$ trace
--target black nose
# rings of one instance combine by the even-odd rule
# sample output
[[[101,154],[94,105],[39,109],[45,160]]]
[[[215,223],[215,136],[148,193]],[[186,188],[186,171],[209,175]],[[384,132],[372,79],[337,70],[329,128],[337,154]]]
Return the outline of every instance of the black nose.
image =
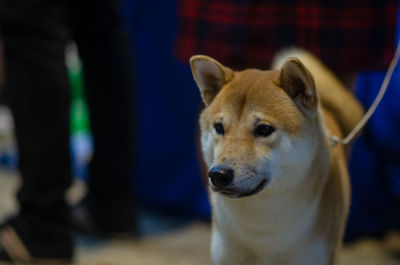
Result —
[[[224,167],[218,166],[220,167],[213,167],[209,172],[209,178],[210,178],[213,185],[217,187],[225,187],[229,185],[233,180],[234,171],[231,169]]]

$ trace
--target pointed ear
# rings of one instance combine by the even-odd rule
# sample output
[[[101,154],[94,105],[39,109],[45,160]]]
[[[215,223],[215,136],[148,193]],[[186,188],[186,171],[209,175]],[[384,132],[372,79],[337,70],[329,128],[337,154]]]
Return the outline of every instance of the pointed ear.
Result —
[[[193,75],[196,82],[200,90],[203,101],[206,106],[210,104],[225,84],[229,82],[232,78],[234,72],[230,69],[222,65],[215,60],[207,56],[201,55],[197,55],[190,58],[190,63]]]
[[[281,69],[279,80],[280,85],[286,92],[295,102],[298,106],[308,112],[316,109],[318,99],[317,98],[316,89],[314,79],[310,72],[306,68],[298,58],[289,57],[284,63]]]

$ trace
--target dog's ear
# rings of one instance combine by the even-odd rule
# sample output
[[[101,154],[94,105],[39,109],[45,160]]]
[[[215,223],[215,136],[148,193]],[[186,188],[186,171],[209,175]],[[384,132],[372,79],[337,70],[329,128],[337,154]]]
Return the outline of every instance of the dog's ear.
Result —
[[[206,106],[210,104],[225,84],[229,82],[232,78],[234,72],[230,69],[224,66],[215,60],[207,56],[201,55],[197,55],[190,58],[190,63],[193,75],[196,82],[200,90],[203,101]]]
[[[300,60],[296,58],[291,57],[286,60],[283,65],[280,71],[279,81],[280,85],[299,107],[303,109],[308,113],[309,113],[316,109],[318,100],[316,92],[315,82],[313,77]]]

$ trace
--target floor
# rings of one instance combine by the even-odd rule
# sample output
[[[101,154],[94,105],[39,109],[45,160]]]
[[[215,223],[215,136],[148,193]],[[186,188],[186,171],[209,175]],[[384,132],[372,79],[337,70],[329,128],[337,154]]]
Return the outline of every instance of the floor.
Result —
[[[156,215],[148,215],[143,217],[141,222],[145,228],[147,236],[136,240],[111,240],[107,241],[79,236],[77,240],[77,246],[76,265],[82,265],[177,265],[200,265],[211,264],[208,252],[210,229],[209,225],[204,223],[195,223],[185,224],[172,221]],[[364,240],[345,247],[340,256],[339,265],[400,265],[400,233],[393,232],[381,242],[372,240]],[[0,219],[17,210],[13,195],[18,186],[18,178],[14,171],[0,171]],[[70,200],[77,200],[84,192],[84,186],[78,182],[68,195]]]

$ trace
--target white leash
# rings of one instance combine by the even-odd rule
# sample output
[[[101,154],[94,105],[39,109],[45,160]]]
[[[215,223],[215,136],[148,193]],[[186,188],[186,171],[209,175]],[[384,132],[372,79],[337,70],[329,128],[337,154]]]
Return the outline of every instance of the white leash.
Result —
[[[332,146],[334,147],[339,144],[346,145],[351,142],[354,138],[365,125],[373,114],[380,103],[386,91],[389,84],[394,71],[398,63],[400,55],[400,40],[399,42],[394,55],[384,79],[380,89],[374,101],[368,110],[352,131],[343,139],[338,138],[337,136],[333,135],[331,137]]]

